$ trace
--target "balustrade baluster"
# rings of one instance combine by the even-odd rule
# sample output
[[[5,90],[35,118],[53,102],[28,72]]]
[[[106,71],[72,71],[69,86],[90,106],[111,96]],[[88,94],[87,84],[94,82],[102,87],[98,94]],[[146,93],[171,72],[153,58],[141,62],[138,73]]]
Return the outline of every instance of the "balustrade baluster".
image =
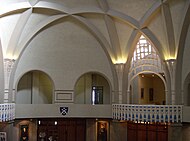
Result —
[[[112,111],[113,119],[120,120],[143,122],[164,122],[162,123],[169,122],[173,122],[171,123],[178,122],[182,122],[182,106],[180,105],[140,105],[122,104],[113,104]],[[13,109],[9,107],[8,110],[10,113],[7,115],[9,116],[14,113],[9,110]],[[1,110],[2,114],[4,110]],[[3,109],[5,107],[0,107],[1,108]],[[2,115],[1,112],[0,114]],[[14,106],[13,104],[12,106]]]

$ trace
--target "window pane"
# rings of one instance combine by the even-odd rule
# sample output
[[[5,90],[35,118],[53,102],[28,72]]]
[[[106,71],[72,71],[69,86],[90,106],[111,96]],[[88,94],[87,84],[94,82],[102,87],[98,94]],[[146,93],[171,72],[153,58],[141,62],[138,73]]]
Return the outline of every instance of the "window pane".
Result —
[[[92,102],[93,106],[95,104],[103,104],[103,86],[93,86],[92,89],[92,96],[91,100],[92,98]]]

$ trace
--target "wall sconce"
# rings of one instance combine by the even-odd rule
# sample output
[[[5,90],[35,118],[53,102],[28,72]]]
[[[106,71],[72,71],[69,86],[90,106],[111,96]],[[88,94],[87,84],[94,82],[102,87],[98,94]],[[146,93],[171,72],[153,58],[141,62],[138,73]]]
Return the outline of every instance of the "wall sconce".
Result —
[[[41,123],[40,119],[38,122],[39,126]]]
[[[56,120],[54,124],[57,125],[57,121]]]

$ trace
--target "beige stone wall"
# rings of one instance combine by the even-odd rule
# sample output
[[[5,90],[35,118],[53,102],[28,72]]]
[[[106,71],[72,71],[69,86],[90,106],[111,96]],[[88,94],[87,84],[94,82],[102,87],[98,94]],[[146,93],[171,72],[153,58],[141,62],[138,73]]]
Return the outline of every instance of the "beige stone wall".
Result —
[[[190,139],[190,124],[188,123],[184,123],[182,129],[182,141],[189,141]]]
[[[184,141],[182,139],[183,133],[182,128],[182,124],[174,124],[176,123],[172,124],[168,127],[168,141]]]
[[[124,121],[123,123],[121,122],[122,123],[115,121],[117,122],[112,121],[114,122],[110,122],[110,141],[126,141],[127,139],[127,125]]]

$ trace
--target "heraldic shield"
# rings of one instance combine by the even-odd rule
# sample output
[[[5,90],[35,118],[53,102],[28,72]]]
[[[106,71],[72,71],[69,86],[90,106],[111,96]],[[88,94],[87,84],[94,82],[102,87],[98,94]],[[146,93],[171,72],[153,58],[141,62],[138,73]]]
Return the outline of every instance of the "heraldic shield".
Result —
[[[66,114],[67,116],[68,111],[68,107],[60,107],[60,113],[65,116]]]

